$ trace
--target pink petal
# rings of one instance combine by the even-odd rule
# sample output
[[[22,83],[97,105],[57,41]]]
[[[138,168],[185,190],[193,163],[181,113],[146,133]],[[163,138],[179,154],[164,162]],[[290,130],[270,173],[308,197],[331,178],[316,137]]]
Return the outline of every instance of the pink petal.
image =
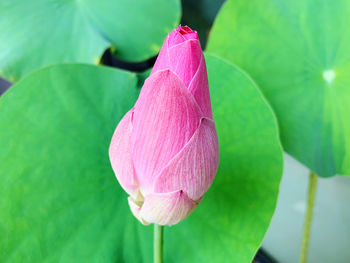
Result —
[[[198,40],[198,35],[196,31],[194,31],[187,26],[183,26],[183,28],[180,24],[178,27],[169,34],[169,39],[168,48],[181,43],[185,41],[186,40],[194,39]]]
[[[207,117],[211,119],[213,119],[209,90],[207,73],[204,56],[202,55],[198,69],[193,78],[188,88],[193,95],[195,99],[199,105],[205,117]]]
[[[171,69],[184,83],[188,87],[191,81],[195,75],[198,70],[198,68],[203,56],[197,32],[192,30],[186,26],[182,27],[180,26],[171,32],[167,37],[164,43],[158,56],[152,71],[151,75],[160,70]],[[204,77],[201,75],[203,71],[206,75],[205,63],[203,60],[204,67],[204,71],[201,69],[200,71],[200,76],[197,77],[201,82]]]
[[[206,74],[205,61],[204,61],[201,69],[199,70],[199,66],[203,56],[200,44],[198,40],[188,40],[170,48],[167,48],[167,44],[169,40],[169,36],[168,36],[158,56],[155,64],[152,70],[151,75],[160,70],[169,69],[178,75],[178,76],[184,83],[188,88],[194,76],[198,75],[196,83],[201,83],[206,79]],[[201,76],[204,72],[205,76]],[[208,84],[207,85],[203,88],[207,88]],[[196,74],[198,70],[198,74]]]
[[[168,52],[168,43],[169,35],[168,35],[158,55],[155,63],[152,70],[151,75],[158,71],[166,69],[170,69],[169,65]]]
[[[169,193],[156,193],[148,195],[145,198],[144,204],[142,206],[140,211],[139,216],[143,221],[150,223],[155,223],[161,225],[173,225],[178,223],[188,216],[198,204],[198,203],[191,200],[182,190]]]
[[[168,48],[181,43],[187,40],[186,39],[182,34],[181,34],[177,32],[172,31],[174,32],[170,33],[169,37]]]
[[[208,118],[203,118],[200,125],[191,139],[185,146],[169,163],[156,180],[154,192],[170,192],[182,189],[188,196],[191,200],[197,200],[201,198],[211,185],[215,176],[218,167],[219,157],[218,141],[214,122]]]
[[[120,184],[126,192],[130,195],[135,195],[138,187],[135,178],[133,165],[131,157],[130,139],[130,135],[132,127],[131,120],[133,113],[133,108],[125,115],[119,123],[113,135],[111,143],[109,149],[109,155],[111,164],[117,178]]]
[[[146,81],[142,89],[138,100],[135,105],[133,120],[134,127],[131,133],[132,157],[134,166],[141,191],[145,196],[153,191],[153,187],[156,177],[166,165],[183,147],[190,139],[199,125],[202,114],[200,109],[193,96],[178,77],[174,73],[169,70],[166,70],[157,72],[149,77]]]
[[[199,40],[198,39],[198,35],[196,31],[192,31],[191,33],[188,33],[185,35],[184,36],[186,40],[195,39]]]
[[[180,44],[174,46],[168,49],[169,63],[169,68],[176,73],[179,77],[184,83],[186,87],[188,87],[197,70],[202,56],[202,52],[199,40],[188,40]]]
[[[185,39],[189,40],[190,39],[198,39],[196,40],[200,39],[198,37],[198,33],[187,26],[183,26],[183,28],[181,25],[177,28],[182,28],[179,31],[185,38]]]

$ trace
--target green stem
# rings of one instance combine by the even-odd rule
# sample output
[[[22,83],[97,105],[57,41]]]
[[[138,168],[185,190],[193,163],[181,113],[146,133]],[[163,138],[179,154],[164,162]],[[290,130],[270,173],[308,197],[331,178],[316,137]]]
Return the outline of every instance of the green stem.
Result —
[[[302,241],[299,263],[306,263],[307,261],[309,242],[311,229],[313,213],[314,203],[316,194],[317,182],[317,176],[314,172],[310,172],[309,178],[308,197],[307,203],[307,207],[304,224],[304,229]]]
[[[154,225],[154,239],[153,243],[154,249],[154,263],[162,263],[163,261],[163,226],[155,224]]]

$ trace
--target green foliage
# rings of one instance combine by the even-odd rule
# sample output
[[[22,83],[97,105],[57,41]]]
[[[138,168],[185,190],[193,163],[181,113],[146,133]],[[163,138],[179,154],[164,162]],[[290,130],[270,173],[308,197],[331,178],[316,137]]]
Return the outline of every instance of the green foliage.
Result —
[[[233,0],[227,2],[220,11],[211,34],[207,50],[237,64],[249,73],[255,79],[275,111],[280,125],[282,142],[285,150],[306,165],[320,176],[327,177],[337,174],[350,174],[350,123],[349,119],[350,105],[350,77],[348,73],[350,69],[350,33],[348,29],[350,12],[350,2],[345,0],[326,1],[282,0],[273,1],[267,0],[255,0],[251,1]]]
[[[11,88],[0,100],[0,175],[0,212],[0,262],[112,262],[142,262],[143,257],[152,258],[151,240],[142,241],[151,236],[152,230],[135,224],[126,201],[126,195],[119,185],[110,167],[108,156],[108,146],[115,127],[123,114],[131,108],[136,99],[138,92],[136,88],[137,80],[134,74],[107,68],[79,64],[52,66],[38,71],[30,75]]]
[[[127,197],[115,178],[108,159],[108,146],[114,130],[120,118],[133,106],[138,92],[136,75],[118,70],[94,66],[75,64],[68,64],[48,67],[32,73],[12,87],[0,100],[0,172],[1,176],[0,185],[0,233],[0,262],[152,262],[152,228],[143,226],[132,216],[127,204]],[[212,187],[205,196],[199,208],[179,225],[165,228],[165,262],[230,262],[250,262],[259,246],[266,231],[275,207],[282,167],[282,159],[275,117],[252,81],[236,67],[218,58],[208,55],[207,59],[214,114],[218,131],[221,155],[219,171]]]
[[[157,54],[165,37],[179,22],[181,12],[179,0],[145,0],[131,1],[119,0],[115,1],[105,0],[79,0],[71,1],[54,0],[50,1],[44,0],[33,0],[29,1],[15,0],[1,0],[0,5],[0,76],[14,82],[34,69],[47,65],[62,62],[75,62],[98,63],[105,49],[111,45],[114,52],[119,58],[130,61],[141,61]]]

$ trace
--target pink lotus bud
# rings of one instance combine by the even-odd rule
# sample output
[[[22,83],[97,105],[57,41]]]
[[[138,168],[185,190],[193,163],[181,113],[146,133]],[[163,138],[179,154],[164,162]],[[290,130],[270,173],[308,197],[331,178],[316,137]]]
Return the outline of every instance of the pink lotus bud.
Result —
[[[199,203],[205,193],[211,185],[217,171],[219,156],[217,135],[212,115],[205,62],[196,31],[192,31],[188,26],[183,27],[179,26],[168,35],[158,57],[151,74],[145,82],[135,106],[123,118],[118,125],[113,136],[109,151],[112,167],[120,184],[129,195],[128,201],[133,214],[144,224],[154,223],[162,225],[171,225],[176,224],[188,216]]]

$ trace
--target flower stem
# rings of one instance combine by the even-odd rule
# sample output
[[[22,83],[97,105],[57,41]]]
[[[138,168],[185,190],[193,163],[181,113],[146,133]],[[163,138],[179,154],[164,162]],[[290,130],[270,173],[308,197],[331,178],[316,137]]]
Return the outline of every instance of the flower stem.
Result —
[[[311,229],[313,213],[314,203],[316,194],[317,182],[317,175],[311,171],[309,176],[308,197],[307,203],[307,207],[304,224],[304,229],[300,254],[299,263],[306,263],[307,261],[309,242]]]
[[[163,226],[155,224],[154,225],[154,239],[153,243],[154,249],[154,263],[162,263],[163,261]]]

